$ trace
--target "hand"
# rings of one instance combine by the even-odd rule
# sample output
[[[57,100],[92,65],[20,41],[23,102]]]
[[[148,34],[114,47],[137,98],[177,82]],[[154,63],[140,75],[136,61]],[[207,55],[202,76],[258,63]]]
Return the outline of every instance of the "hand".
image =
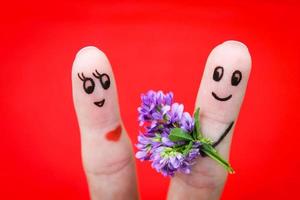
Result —
[[[82,159],[85,173],[87,177],[91,199],[138,199],[134,158],[131,144],[120,118],[116,87],[112,70],[109,62],[104,53],[94,47],[86,47],[78,52],[74,62],[72,71],[73,97],[81,134]],[[244,95],[251,67],[251,59],[247,47],[240,42],[228,41],[214,48],[208,59],[203,76],[196,103],[196,107],[201,107],[200,120],[203,133],[214,141],[218,141],[226,129],[230,130],[216,147],[223,158],[228,159],[231,140],[234,127],[229,125],[235,124]],[[227,173],[219,164],[207,157],[200,157],[193,167],[191,174],[187,175],[178,173],[171,181],[168,195],[168,199],[218,199],[222,192],[227,177]]]

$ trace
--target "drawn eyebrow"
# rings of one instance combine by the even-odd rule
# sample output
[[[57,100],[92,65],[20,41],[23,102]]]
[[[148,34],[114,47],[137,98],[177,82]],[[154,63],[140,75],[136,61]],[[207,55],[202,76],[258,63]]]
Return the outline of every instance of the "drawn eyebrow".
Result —
[[[94,72],[92,73],[94,75],[94,77],[98,78],[99,79],[101,77],[101,74],[97,71],[97,69],[95,71],[97,73],[95,74]],[[97,75],[96,74],[97,74]]]
[[[81,73],[81,77],[79,73],[77,74],[80,80],[84,81],[86,78],[83,73]]]

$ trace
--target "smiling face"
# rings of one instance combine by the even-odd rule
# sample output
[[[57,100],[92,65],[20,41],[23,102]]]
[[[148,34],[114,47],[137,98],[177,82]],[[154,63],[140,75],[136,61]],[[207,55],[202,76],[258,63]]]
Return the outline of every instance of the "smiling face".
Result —
[[[88,126],[96,126],[105,123],[109,121],[119,121],[119,115],[118,106],[116,106],[117,98],[116,86],[115,85],[113,73],[109,62],[107,58],[103,52],[94,47],[87,47],[78,52],[73,64],[72,76],[73,86],[73,94],[76,111],[77,113],[82,119],[80,119],[82,124],[88,124]],[[90,120],[88,121],[89,118],[97,119],[97,121]],[[97,123],[97,125],[91,125],[91,123]],[[115,119],[108,119],[110,118],[117,118]],[[105,118],[102,116],[106,116]]]
[[[237,70],[235,70],[232,75],[231,78],[231,85],[234,86],[238,86],[238,85],[242,79],[242,75],[241,71]],[[218,66],[214,69],[213,76],[213,80],[217,82],[218,82],[222,79],[224,72],[224,68],[220,66]],[[216,100],[221,101],[227,101],[232,98],[232,94],[228,95],[227,97],[223,97],[223,98],[218,96],[215,92],[212,92],[212,95]]]
[[[198,95],[198,99],[200,103],[200,109],[202,109],[202,113],[208,117],[223,122],[229,123],[235,120],[236,116],[232,113],[238,113],[242,101],[249,76],[251,65],[251,58],[246,46],[241,43],[234,41],[227,41],[214,48],[208,58],[202,80],[200,92]]]
[[[84,90],[87,94],[91,94],[94,92],[95,86],[95,82],[93,78],[87,77],[82,73],[78,73],[78,76],[81,81],[82,79],[83,84],[83,88]],[[95,72],[92,73],[95,79],[96,77],[97,81],[98,82],[99,82],[102,88],[105,90],[109,89],[110,85],[110,78],[106,73],[100,74],[96,69]],[[105,102],[105,98],[100,99],[102,100],[96,101],[95,100],[94,104],[99,107],[101,107],[103,106]]]

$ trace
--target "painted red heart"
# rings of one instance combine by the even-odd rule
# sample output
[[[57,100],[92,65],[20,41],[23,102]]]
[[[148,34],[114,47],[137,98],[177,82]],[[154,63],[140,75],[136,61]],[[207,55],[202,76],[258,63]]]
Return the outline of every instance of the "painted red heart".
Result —
[[[121,135],[121,131],[122,131],[121,125],[118,125],[115,129],[111,131],[106,134],[106,139],[110,141],[114,141],[114,142],[118,141]]]

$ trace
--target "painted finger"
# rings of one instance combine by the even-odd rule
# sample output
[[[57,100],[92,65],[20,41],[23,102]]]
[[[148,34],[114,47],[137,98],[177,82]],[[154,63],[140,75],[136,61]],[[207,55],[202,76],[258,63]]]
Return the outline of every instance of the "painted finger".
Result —
[[[204,136],[212,140],[215,147],[224,159],[228,160],[232,134],[246,90],[247,84],[251,69],[251,58],[247,47],[239,41],[226,41],[213,49],[208,58],[203,75],[196,102],[196,108],[200,107],[200,118],[201,130]],[[226,180],[227,174],[223,167],[210,158],[203,157],[198,159],[190,175],[186,175],[178,174],[171,182],[169,197],[171,199],[180,199],[184,197],[192,199],[196,198],[205,199],[218,199],[221,194],[224,184]],[[182,188],[177,191],[176,188]]]
[[[135,170],[132,153],[131,145],[120,118],[116,87],[111,66],[105,54],[95,47],[85,47],[78,52],[73,64],[72,75],[73,96],[75,108],[81,133],[81,145],[83,166],[87,177],[91,196],[92,199],[136,199],[137,195]]]
[[[246,89],[251,67],[251,58],[247,47],[240,42],[234,41],[227,41],[214,48],[208,58],[202,79],[196,102],[196,107],[200,107],[200,122],[202,126],[202,131],[204,135],[214,141],[214,146],[219,149],[224,156],[228,157],[230,139],[232,135],[231,133],[236,122]]]

